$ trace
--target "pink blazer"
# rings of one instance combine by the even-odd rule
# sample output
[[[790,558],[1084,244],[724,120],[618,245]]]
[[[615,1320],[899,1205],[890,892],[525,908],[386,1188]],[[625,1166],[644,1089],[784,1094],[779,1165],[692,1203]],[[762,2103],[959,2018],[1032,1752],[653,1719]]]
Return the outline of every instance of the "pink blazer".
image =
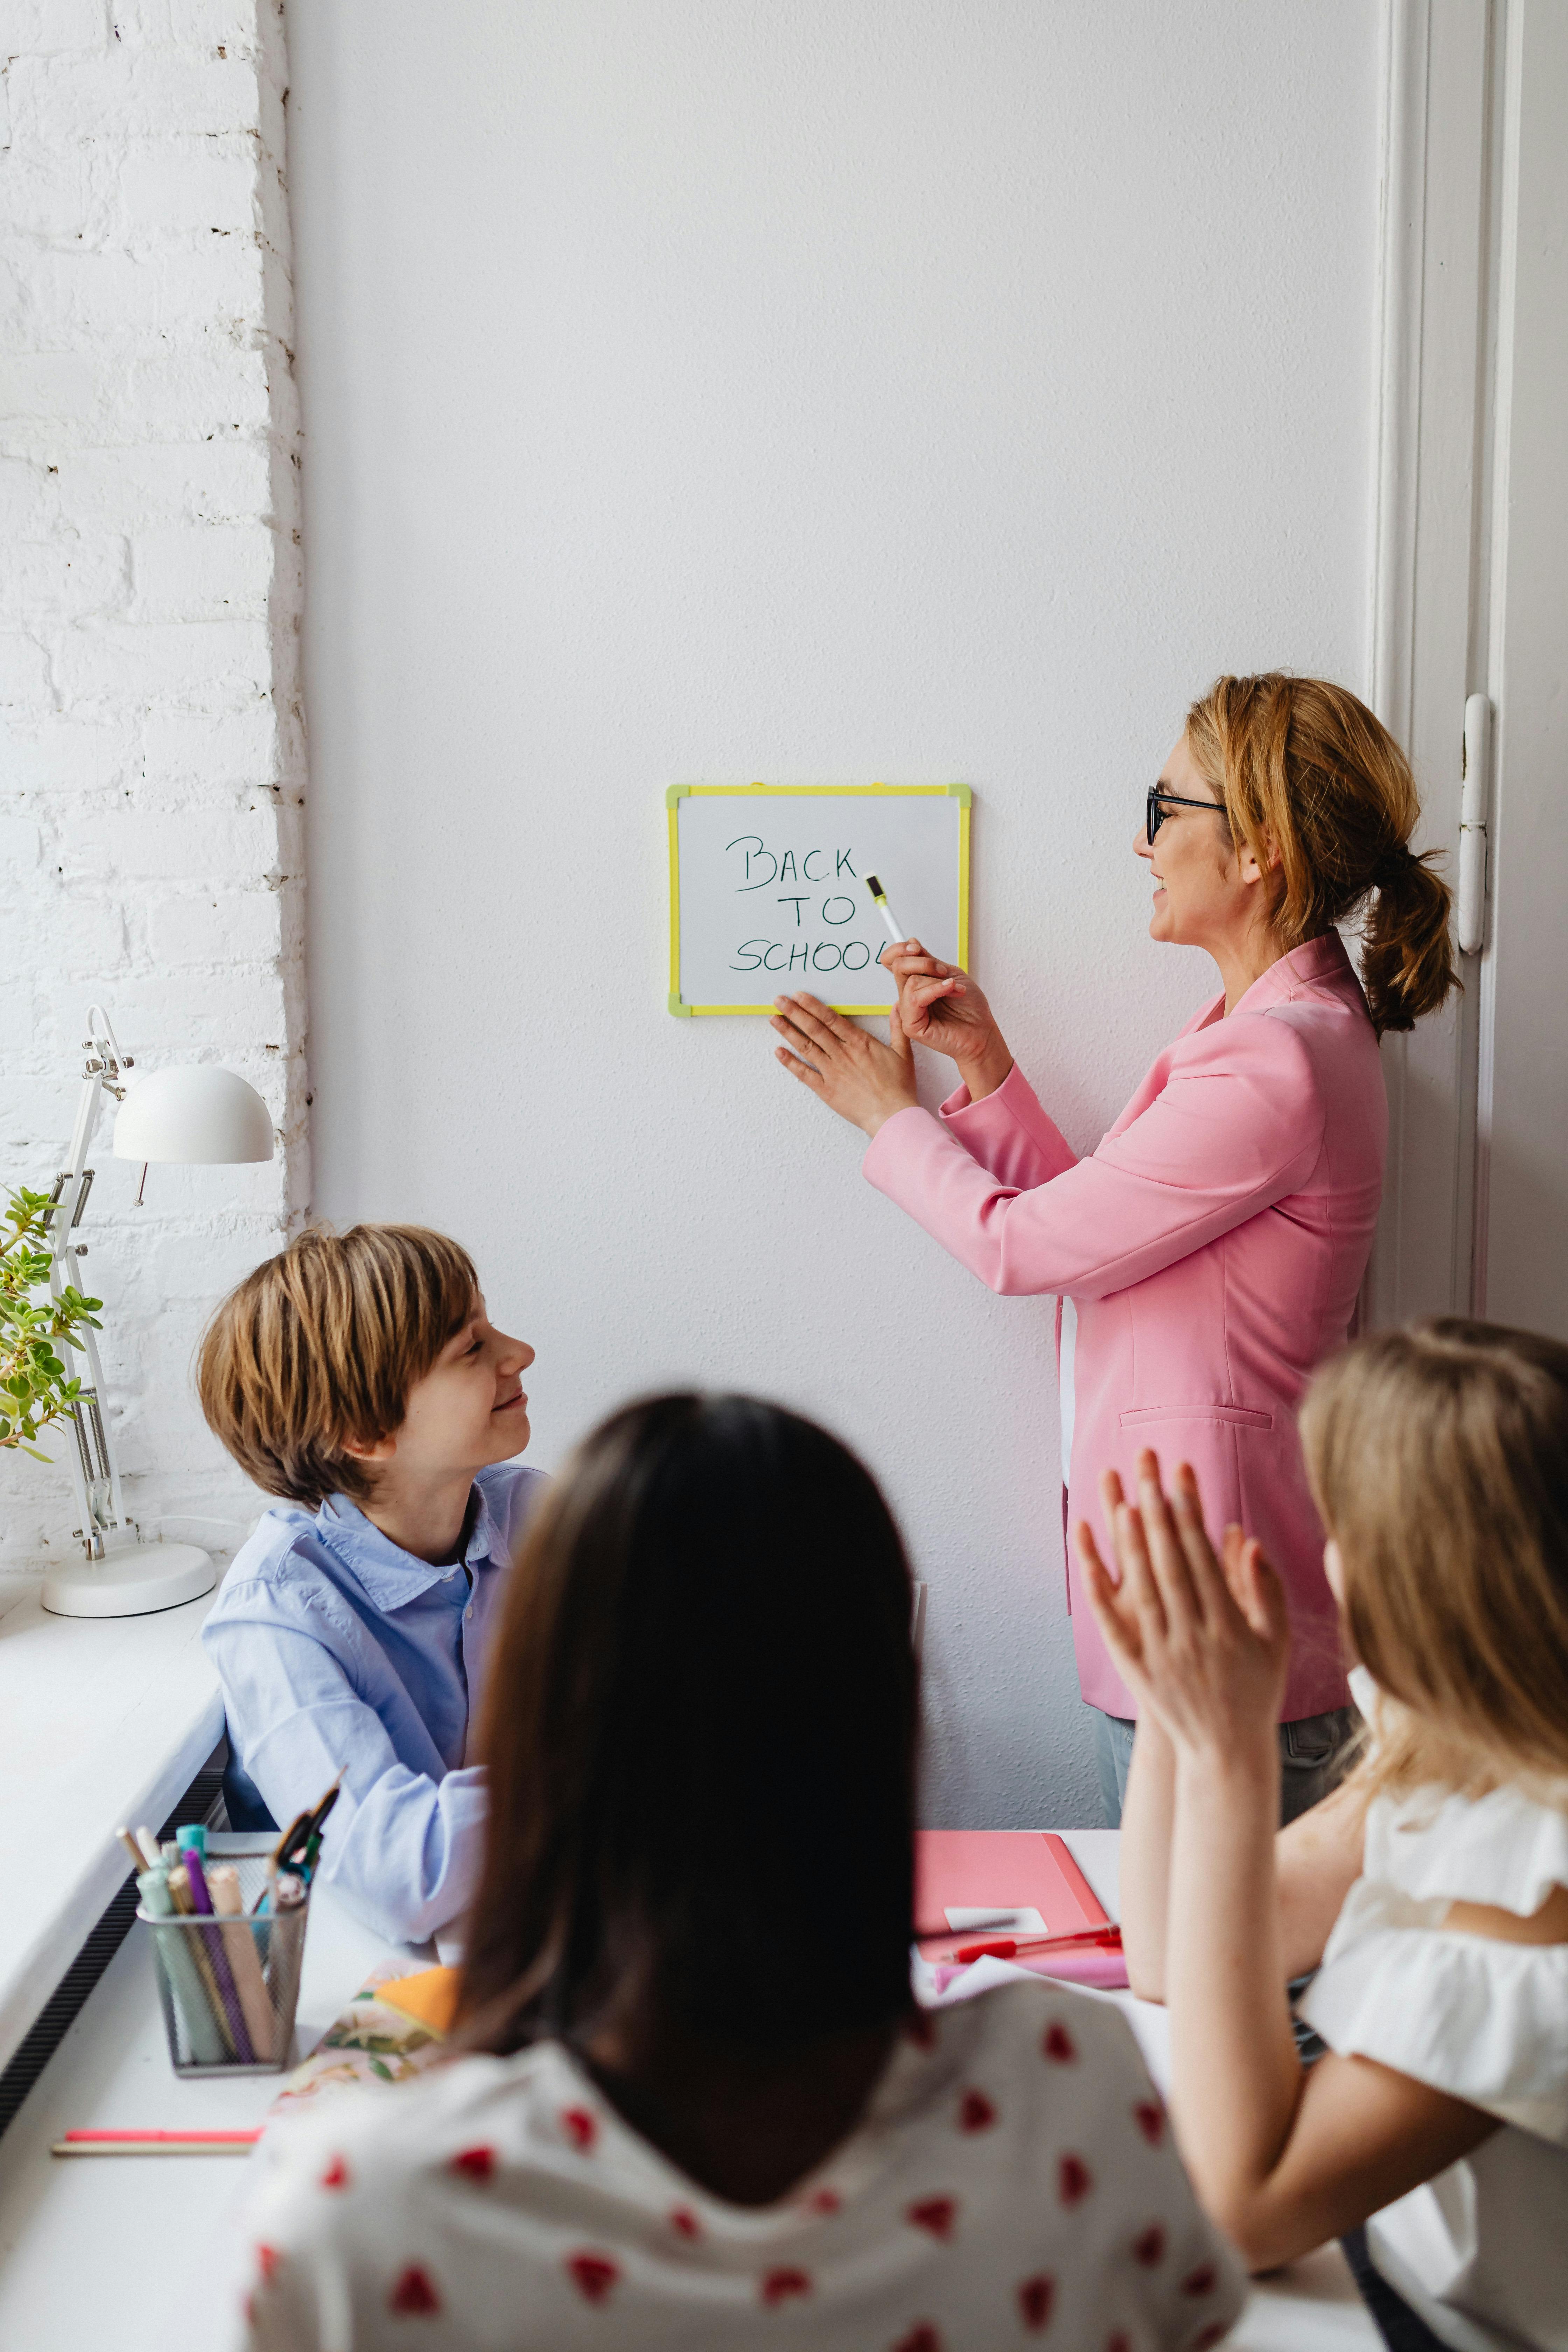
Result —
[[[1016,1066],[995,1093],[974,1104],[962,1087],[935,1117],[911,1107],[885,1123],[866,1153],[865,1175],[995,1292],[1069,1297],[1078,1314],[1067,1512],[1104,1530],[1097,1479],[1115,1466],[1131,1491],[1138,1450],[1152,1444],[1168,1470],[1184,1457],[1197,1471],[1211,1531],[1236,1520],[1259,1538],[1288,1588],[1294,1635],[1284,1715],[1289,1721],[1346,1703],[1334,1606],[1321,1568],[1322,1530],[1306,1483],[1293,1412],[1312,1366],[1345,1340],[1379,1211],[1388,1119],[1379,1053],[1361,988],[1337,934],[1304,944],[1276,962],[1223,1018],[1223,996],[1203,1008],[1160,1056],[1093,1156],[1078,1160]],[[1082,1692],[1089,1703],[1123,1717],[1137,1712],[1100,1642],[1068,1551],[1068,1594]]]

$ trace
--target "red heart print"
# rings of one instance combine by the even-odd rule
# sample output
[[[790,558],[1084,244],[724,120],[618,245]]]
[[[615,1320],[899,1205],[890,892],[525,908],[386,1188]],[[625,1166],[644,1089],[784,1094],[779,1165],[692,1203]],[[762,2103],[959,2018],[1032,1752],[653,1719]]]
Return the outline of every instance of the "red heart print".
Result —
[[[975,2133],[991,2127],[997,2121],[997,2111],[989,2097],[980,2090],[972,2088],[963,2093],[958,2124],[964,2133]]]
[[[488,2181],[493,2176],[497,2160],[495,2149],[488,2145],[478,2145],[460,2151],[451,2158],[448,2169],[459,2176],[479,2182]]]
[[[440,2298],[427,2271],[420,2264],[409,2264],[402,2272],[388,2298],[390,2309],[395,2313],[405,2315],[434,2315],[441,2311]]]
[[[1047,2027],[1042,2043],[1044,2055],[1053,2063],[1067,2063],[1074,2062],[1078,2055],[1076,2044],[1067,2028],[1056,2021]]]
[[[349,2187],[351,2179],[350,2170],[342,2154],[333,2156],[321,2177],[320,2186],[328,2189],[341,2189]]]
[[[563,2132],[580,2152],[589,2152],[594,2147],[598,2132],[597,2119],[590,2111],[581,2106],[562,2110],[559,2119]]]
[[[1055,2281],[1050,2274],[1039,2273],[1023,2282],[1016,2292],[1025,2327],[1031,2331],[1044,2330],[1049,2321],[1054,2303]]]
[[[689,2242],[695,2241],[700,2234],[700,2225],[696,2215],[690,2209],[684,2207],[674,2208],[669,2216],[670,2225],[677,2234]]]
[[[892,2348],[892,2352],[942,2352],[942,2339],[936,2328],[928,2322],[921,2322]]]
[[[609,2257],[584,2251],[567,2257],[566,2270],[584,2299],[595,2305],[603,2303],[617,2282],[619,2274],[618,2265]]]
[[[920,2050],[928,2050],[934,2046],[937,2037],[936,2021],[927,2011],[918,2010],[906,2021],[904,2030],[907,2039]]]
[[[1191,2272],[1182,2282],[1182,2293],[1193,2297],[1202,2297],[1212,2293],[1217,2283],[1217,2272],[1213,2264],[1204,2264]]]
[[[256,2249],[257,2263],[262,2282],[270,2284],[277,2274],[282,2258],[279,2250],[269,2244],[258,2243]]]
[[[1145,2139],[1152,2147],[1159,2147],[1163,2139],[1164,2126],[1164,2114],[1163,2108],[1153,2100],[1137,2103],[1132,2111],[1135,2122]]]
[[[1166,2246],[1166,2233],[1163,2225],[1157,2222],[1148,2226],[1133,2242],[1132,2250],[1135,2260],[1143,2267],[1154,2267],[1163,2260]]]
[[[1064,2206],[1072,2207],[1082,2201],[1092,2189],[1092,2177],[1082,2158],[1071,2153],[1062,2156],[1058,2168],[1058,2195]]]
[[[913,2203],[906,2209],[906,2218],[911,2224],[927,2231],[941,2242],[947,2242],[952,2235],[958,2209],[956,2199],[945,2196],[935,2196]]]
[[[1131,2352],[1131,2340],[1124,2331],[1117,2330],[1107,2339],[1105,2352]]]
[[[808,2210],[818,2215],[829,2216],[837,2212],[840,2209],[842,2200],[838,2192],[830,2187],[824,2186],[813,2192],[807,2201]]]
[[[764,2305],[774,2306],[793,2297],[806,2294],[811,2291],[812,2280],[805,2271],[793,2268],[780,2268],[766,2273],[760,2283],[760,2294]]]

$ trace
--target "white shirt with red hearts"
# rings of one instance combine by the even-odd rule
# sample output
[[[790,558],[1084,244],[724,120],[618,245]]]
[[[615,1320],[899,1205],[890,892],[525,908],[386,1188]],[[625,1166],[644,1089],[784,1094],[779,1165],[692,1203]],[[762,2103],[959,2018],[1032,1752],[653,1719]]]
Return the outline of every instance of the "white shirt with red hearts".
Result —
[[[543,2042],[510,2058],[467,2057],[404,2084],[332,2094],[267,2135],[245,2218],[248,2249],[241,2340],[251,2352],[357,2352],[409,2347],[423,2352],[578,2352],[578,2347],[636,2347],[636,2352],[739,2352],[752,2346],[811,2352],[990,2352],[1040,2344],[1086,2352],[1194,2352],[1219,2340],[1241,2308],[1245,2281],[1223,2239],[1198,2210],[1129,2029],[1116,2010],[1048,1981],[1010,1982],[920,2018],[901,2038],[857,2130],[784,2198],[763,2209],[733,2206],[699,2188],[623,2120],[562,2044]]]

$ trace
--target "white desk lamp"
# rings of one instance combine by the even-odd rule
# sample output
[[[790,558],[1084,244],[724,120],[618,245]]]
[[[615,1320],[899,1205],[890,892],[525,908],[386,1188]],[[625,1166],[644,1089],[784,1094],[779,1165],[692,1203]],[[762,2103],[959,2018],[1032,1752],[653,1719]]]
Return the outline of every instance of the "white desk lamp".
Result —
[[[85,1163],[104,1093],[122,1104],[113,1129],[115,1156],[142,1162],[142,1186],[149,1163],[218,1164],[270,1160],[274,1131],[265,1105],[255,1090],[232,1072],[212,1066],[183,1066],[150,1074],[129,1093],[118,1081],[133,1064],[120,1049],[106,1013],[89,1007],[88,1053],[68,1167],[55,1181],[49,1225],[51,1293],[58,1297],[71,1280],[86,1247],[73,1241],[95,1174]],[[82,1617],[118,1617],[165,1610],[205,1593],[217,1580],[211,1557],[196,1545],[143,1540],[126,1510],[106,1405],[105,1386],[94,1332],[84,1327],[79,1334],[88,1370],[74,1412],[70,1457],[85,1560],[50,1572],[43,1583],[43,1606],[55,1614]]]

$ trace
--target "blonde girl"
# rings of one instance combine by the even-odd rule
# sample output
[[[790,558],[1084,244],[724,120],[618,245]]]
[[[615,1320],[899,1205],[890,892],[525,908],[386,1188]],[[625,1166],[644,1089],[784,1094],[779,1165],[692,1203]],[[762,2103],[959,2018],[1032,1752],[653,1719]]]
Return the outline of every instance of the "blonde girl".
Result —
[[[1153,1454],[1141,1456],[1135,1503],[1110,1475],[1103,1495],[1120,1573],[1114,1580],[1084,1524],[1075,1533],[1087,1588],[1108,1645],[1141,1708],[1123,1850],[1124,1935],[1134,1989],[1170,2005],[1177,2135],[1199,2196],[1258,2270],[1342,2235],[1388,2343],[1401,2347],[1568,2348],[1568,1348],[1526,1334],[1447,1318],[1358,1342],[1316,1377],[1300,1416],[1303,1444],[1368,1742],[1359,1765],[1334,1795],[1278,1835],[1277,1713],[1289,1643],[1283,1591],[1258,1545],[1229,1527],[1217,1557],[1205,1532],[1197,1483],[1184,1464],[1166,1496]],[[1299,2011],[1330,2053],[1304,2070],[1292,2036],[1286,1982],[1318,1969]]]

